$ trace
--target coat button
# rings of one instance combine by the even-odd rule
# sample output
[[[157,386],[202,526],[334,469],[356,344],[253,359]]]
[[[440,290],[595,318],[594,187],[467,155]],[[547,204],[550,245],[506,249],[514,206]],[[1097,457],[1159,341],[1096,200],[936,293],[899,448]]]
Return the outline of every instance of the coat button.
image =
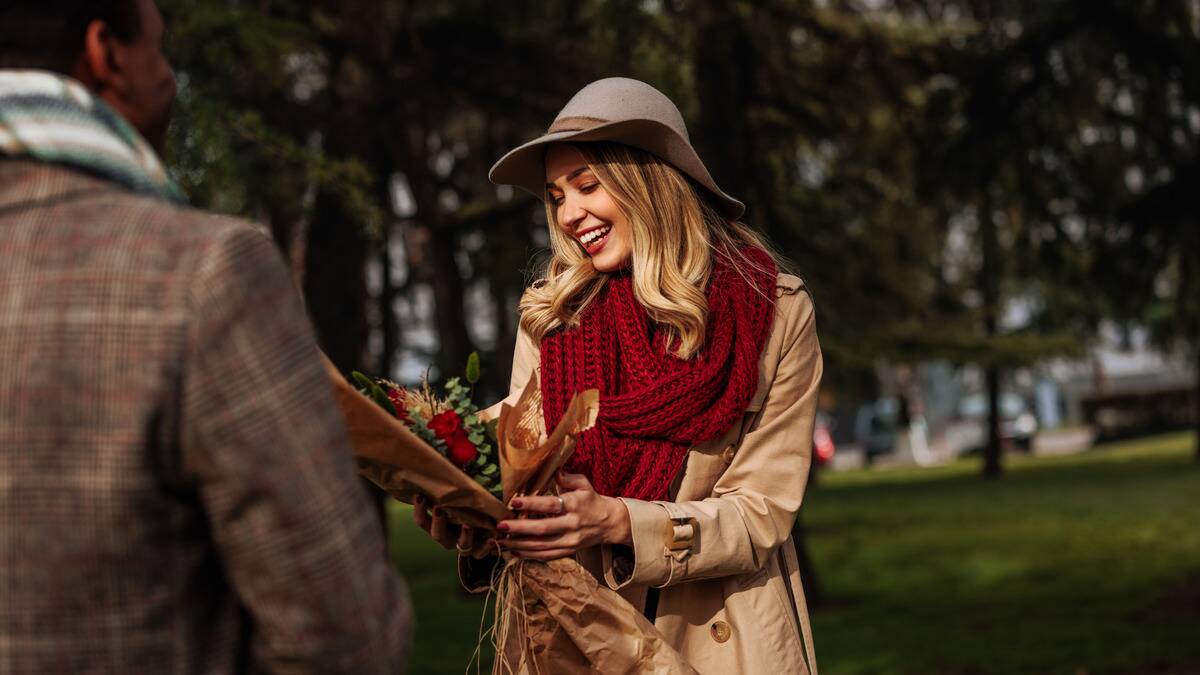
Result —
[[[731,636],[731,628],[728,623],[721,621],[716,621],[711,626],[711,634],[714,640],[718,643],[725,643]]]

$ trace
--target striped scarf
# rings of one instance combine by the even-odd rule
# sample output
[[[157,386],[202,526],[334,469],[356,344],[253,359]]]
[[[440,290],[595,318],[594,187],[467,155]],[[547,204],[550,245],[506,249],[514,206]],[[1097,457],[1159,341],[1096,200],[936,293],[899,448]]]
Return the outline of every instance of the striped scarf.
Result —
[[[168,176],[154,150],[119,114],[76,81],[57,74],[45,71],[0,69],[0,158],[29,159],[72,167],[118,183],[133,191],[181,203],[186,202],[183,194]]]

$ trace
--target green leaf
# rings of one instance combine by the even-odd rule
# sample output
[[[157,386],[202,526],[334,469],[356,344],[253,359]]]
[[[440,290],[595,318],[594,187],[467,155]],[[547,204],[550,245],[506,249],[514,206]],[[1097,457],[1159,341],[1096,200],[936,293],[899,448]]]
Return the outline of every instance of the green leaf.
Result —
[[[498,468],[496,464],[489,464],[481,470],[482,474],[486,476],[495,476],[498,472]]]
[[[351,375],[353,379],[360,389],[369,390],[372,386],[376,386],[373,380],[368,376],[358,371],[353,371]]]
[[[351,376],[359,386],[361,391],[394,417],[398,416],[394,405],[388,397],[385,391],[371,378],[360,372],[354,371]]]
[[[476,384],[480,378],[480,360],[477,352],[472,352],[468,358],[466,367],[465,376],[466,380],[472,385]]]
[[[463,421],[465,425],[470,426],[474,426],[478,424],[479,420],[477,416],[473,414],[469,414],[471,415],[466,416]]]
[[[478,446],[482,444],[485,440],[484,434],[477,432],[473,432],[468,435],[468,440],[474,445]]]

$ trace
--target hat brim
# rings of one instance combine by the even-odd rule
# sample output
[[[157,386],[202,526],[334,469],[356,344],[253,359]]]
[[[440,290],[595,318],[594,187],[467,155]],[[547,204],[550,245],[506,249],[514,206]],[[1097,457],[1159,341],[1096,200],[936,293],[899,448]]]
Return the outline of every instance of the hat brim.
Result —
[[[635,119],[604,123],[587,129],[549,133],[526,143],[505,154],[489,171],[489,179],[497,185],[512,185],[528,191],[541,199],[545,199],[545,175],[544,160],[547,147],[553,143],[609,141],[633,146],[651,153],[683,172],[707,190],[715,208],[727,218],[737,219],[745,212],[744,204],[721,190],[689,143],[671,128],[653,120]]]

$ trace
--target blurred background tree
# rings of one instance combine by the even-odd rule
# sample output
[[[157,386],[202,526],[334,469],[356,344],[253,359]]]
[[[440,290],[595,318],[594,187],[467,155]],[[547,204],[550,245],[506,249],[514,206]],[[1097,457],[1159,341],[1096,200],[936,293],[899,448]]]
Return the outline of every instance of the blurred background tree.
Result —
[[[659,0],[588,0],[574,3],[486,2],[162,0],[171,30],[169,49],[180,76],[179,110],[168,154],[174,172],[197,205],[249,216],[268,224],[302,283],[321,344],[340,367],[367,369],[410,380],[429,366],[435,376],[458,371],[473,349],[483,353],[486,393],[503,391],[516,327],[515,305],[547,240],[537,200],[487,183],[486,170],[503,151],[542,131],[571,93],[598,76],[627,75],[650,81],[680,102],[697,145],[721,184],[748,203],[748,221],[763,228],[805,279],[817,302],[829,391],[851,401],[879,395],[878,365],[939,357],[984,367],[991,412],[984,472],[1001,472],[998,401],[1003,371],[1084,350],[1105,321],[1150,327],[1161,346],[1197,354],[1199,330],[1195,176],[1198,172],[1197,9],[1194,2],[1158,1],[882,0],[870,2]],[[1006,319],[1013,302],[1028,308],[1019,322]]]

